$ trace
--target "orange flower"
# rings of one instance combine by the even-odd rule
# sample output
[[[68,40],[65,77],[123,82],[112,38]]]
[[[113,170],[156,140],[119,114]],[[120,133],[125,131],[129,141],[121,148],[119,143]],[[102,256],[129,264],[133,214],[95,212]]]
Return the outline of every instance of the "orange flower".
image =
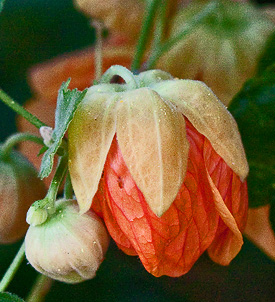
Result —
[[[134,77],[132,82],[128,71],[126,77],[129,82],[124,85],[110,84],[97,85],[90,88],[77,110],[68,130],[69,144],[69,167],[73,186],[82,214],[91,208],[102,216],[110,234],[122,250],[128,255],[138,255],[144,266],[154,276],[168,275],[173,277],[185,274],[206,249],[213,260],[223,265],[229,264],[239,251],[242,245],[242,232],[246,221],[248,202],[245,178],[248,172],[248,167],[236,124],[233,118],[208,87],[201,82],[188,80],[173,80],[169,74],[159,71],[148,71]]]

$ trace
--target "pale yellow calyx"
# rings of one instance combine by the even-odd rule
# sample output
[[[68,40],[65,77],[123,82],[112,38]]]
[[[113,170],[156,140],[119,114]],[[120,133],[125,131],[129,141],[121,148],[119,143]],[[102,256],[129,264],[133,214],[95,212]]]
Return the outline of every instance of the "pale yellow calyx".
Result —
[[[186,172],[189,146],[186,136],[185,126],[185,122],[183,117],[170,102],[162,98],[153,90],[146,88],[142,88],[121,94],[121,100],[119,103],[117,111],[117,140],[126,164],[137,185],[143,194],[150,208],[157,216],[161,216],[170,206],[173,202],[182,184]]]
[[[142,87],[149,87],[154,84],[157,83],[161,82],[165,80],[172,80],[173,78],[171,74],[167,72],[157,69],[153,69],[155,70],[150,70],[142,72],[138,75],[138,77]]]
[[[232,170],[243,180],[247,177],[249,169],[241,139],[236,122],[232,116],[227,110],[225,106],[220,102],[211,90],[203,83],[199,81],[187,80],[174,80],[172,81],[167,81],[164,83],[154,85],[152,88],[159,93],[160,96],[171,101],[183,115],[187,117],[197,130],[201,133],[208,139],[215,150],[225,161]]]
[[[106,92],[101,93],[97,92],[89,93],[89,91],[79,106],[71,123],[68,130],[69,144],[69,169],[75,194],[77,198],[81,214],[89,210],[94,196],[98,188],[98,184],[101,177],[106,158],[112,141],[115,134],[115,106],[116,100],[114,94]]]

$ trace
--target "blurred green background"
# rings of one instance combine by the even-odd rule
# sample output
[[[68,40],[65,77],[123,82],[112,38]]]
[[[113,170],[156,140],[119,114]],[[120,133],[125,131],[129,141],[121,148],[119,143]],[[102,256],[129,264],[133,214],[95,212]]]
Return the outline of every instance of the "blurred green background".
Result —
[[[56,281],[46,299],[47,302],[62,301],[146,301],[237,301],[254,302],[261,301],[270,302],[275,300],[275,263],[270,260],[246,239],[243,248],[240,253],[228,267],[222,267],[212,262],[205,253],[188,274],[179,278],[160,277],[156,278],[147,273],[137,257],[130,257],[125,255],[112,243],[104,261],[95,279],[76,285],[67,285]],[[86,18],[75,10],[71,0],[6,0],[3,12],[0,16],[0,87],[18,101],[22,103],[32,95],[26,81],[26,73],[30,66],[56,56],[56,55],[82,48],[93,43],[94,39],[94,32],[89,26]],[[27,294],[37,275],[30,265],[24,262],[8,290],[24,298]],[[1,118],[1,130],[0,135],[2,141],[10,134],[16,131],[14,119],[16,115],[8,108],[0,102]],[[0,246],[0,275],[2,276],[12,260],[21,243],[7,246]],[[262,3],[273,1],[258,1]]]

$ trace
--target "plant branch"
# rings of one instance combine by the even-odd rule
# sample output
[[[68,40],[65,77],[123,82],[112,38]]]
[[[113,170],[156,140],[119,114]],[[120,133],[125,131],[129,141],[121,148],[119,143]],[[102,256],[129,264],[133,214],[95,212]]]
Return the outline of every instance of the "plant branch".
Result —
[[[54,281],[50,278],[44,275],[40,274],[37,278],[29,294],[26,299],[26,302],[42,302],[49,291],[53,282]]]
[[[46,196],[43,200],[48,201],[48,204],[47,209],[50,214],[55,212],[55,206],[54,204],[57,196],[58,190],[63,180],[68,168],[68,158],[67,151],[64,156],[62,156],[60,160],[54,176],[51,182],[50,187]]]
[[[10,156],[9,155],[15,145],[21,142],[26,141],[32,141],[38,144],[43,145],[44,145],[43,140],[43,139],[35,135],[28,133],[17,133],[10,136],[1,147],[1,155],[4,157]]]
[[[189,34],[209,16],[216,9],[218,4],[217,1],[213,1],[215,2],[211,2],[204,7],[204,9],[185,25],[184,29],[178,34],[176,36],[169,39],[164,43],[157,48],[155,48],[146,64],[146,69],[152,69],[155,65],[158,60],[163,54],[169,50],[176,44]]]
[[[23,242],[13,261],[3,277],[0,283],[0,292],[4,292],[13,278],[18,269],[24,258],[25,252],[25,243]]]
[[[36,117],[29,112],[20,105],[9,96],[1,89],[0,90],[0,99],[8,106],[18,114],[22,116],[32,124],[39,129],[40,127],[45,126],[47,125],[41,121]]]
[[[160,0],[150,0],[152,1],[147,1],[146,8],[146,12],[143,21],[142,25],[141,32],[136,49],[135,55],[132,63],[131,70],[134,71],[138,70],[141,64],[141,61],[143,56],[146,49],[146,45],[149,38],[149,33],[153,23],[159,1]]]
[[[99,81],[102,75],[102,57],[103,39],[103,23],[99,20],[93,20],[91,24],[95,28],[96,34],[95,53],[95,77],[96,81]]]

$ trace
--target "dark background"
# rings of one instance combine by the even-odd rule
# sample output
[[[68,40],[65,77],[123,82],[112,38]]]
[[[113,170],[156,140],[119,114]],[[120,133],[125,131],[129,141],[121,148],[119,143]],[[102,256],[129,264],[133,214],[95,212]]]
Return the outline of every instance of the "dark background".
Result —
[[[180,278],[173,278],[165,277],[155,278],[146,272],[137,257],[130,257],[125,255],[112,243],[105,260],[99,270],[95,279],[76,285],[67,285],[56,281],[45,302],[64,301],[146,301],[220,301],[224,302],[239,301],[252,302],[263,301],[267,302],[275,301],[275,264],[246,239],[243,248],[239,254],[228,267],[222,267],[212,262],[205,253],[188,274]],[[94,39],[94,33],[88,25],[88,20],[74,9],[71,0],[6,0],[3,12],[0,16],[0,87],[15,99],[22,103],[30,97],[31,93],[26,81],[26,72],[32,65],[60,54],[82,48],[93,43]],[[37,274],[28,264],[24,262],[8,290],[22,297],[26,296]],[[8,135],[16,131],[14,120],[15,114],[8,108],[0,102],[1,122],[0,142],[4,140]],[[0,246],[0,276],[2,276],[12,260],[21,243],[7,246]],[[271,3],[274,1],[258,1],[258,3]]]

